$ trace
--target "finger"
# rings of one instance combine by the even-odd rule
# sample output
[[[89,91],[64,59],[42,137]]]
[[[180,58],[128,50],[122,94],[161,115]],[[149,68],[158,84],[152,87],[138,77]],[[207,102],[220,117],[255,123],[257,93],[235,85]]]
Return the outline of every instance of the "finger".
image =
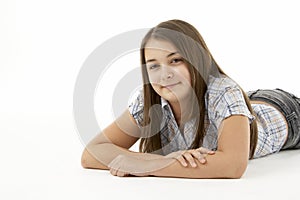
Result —
[[[197,167],[197,165],[195,161],[193,156],[188,152],[187,152],[183,155],[185,159],[189,162],[192,167]]]
[[[122,177],[126,176],[129,174],[118,169],[115,169],[111,168],[110,171],[111,174],[115,176]]]
[[[115,169],[111,168],[110,171],[110,173],[114,176],[118,175],[117,174],[116,172],[117,172]]]
[[[117,171],[117,175],[118,177],[122,177],[126,176],[127,173],[120,170]]]
[[[201,147],[196,150],[200,151],[200,153],[205,154],[214,154],[215,152],[206,148],[202,147]]]
[[[209,150],[208,154],[213,155],[211,154],[215,154],[215,151]]]
[[[117,160],[115,159],[113,159],[108,165],[109,168],[115,168],[116,165],[117,167]]]
[[[180,163],[182,166],[187,167],[188,165],[186,161],[183,156],[179,156],[175,158],[180,162]]]
[[[207,162],[206,161],[205,156],[198,151],[193,151],[191,152],[193,156],[193,157],[199,160],[199,162],[203,164]]]

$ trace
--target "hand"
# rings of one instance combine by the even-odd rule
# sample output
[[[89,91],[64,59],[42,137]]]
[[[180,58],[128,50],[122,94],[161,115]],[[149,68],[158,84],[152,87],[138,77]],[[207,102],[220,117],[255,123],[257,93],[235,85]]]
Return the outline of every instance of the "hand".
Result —
[[[181,163],[182,166],[187,167],[189,162],[192,167],[197,167],[197,165],[195,161],[195,159],[198,159],[201,164],[205,164],[206,163],[206,159],[205,158],[207,154],[212,155],[216,152],[210,150],[203,147],[199,147],[201,148],[187,150],[183,150],[175,152],[173,152],[165,156],[167,158],[173,158],[177,160]]]
[[[132,175],[135,176],[148,176],[150,175],[150,171],[144,166],[147,166],[147,160],[141,159],[136,158],[132,156],[122,155],[120,155],[110,162],[108,166],[110,169],[110,173],[115,176],[123,177]]]

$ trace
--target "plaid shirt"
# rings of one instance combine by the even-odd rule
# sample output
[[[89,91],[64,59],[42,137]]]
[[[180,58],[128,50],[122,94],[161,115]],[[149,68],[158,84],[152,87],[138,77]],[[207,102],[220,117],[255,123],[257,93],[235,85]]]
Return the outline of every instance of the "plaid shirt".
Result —
[[[207,91],[205,95],[205,104],[206,108],[205,117],[205,135],[202,146],[212,150],[217,150],[219,133],[218,128],[222,120],[232,115],[243,115],[249,118],[249,125],[255,118],[250,112],[246,104],[241,91],[239,87],[233,80],[228,77],[221,75],[222,77],[217,78],[210,76]],[[258,104],[252,104],[253,109],[257,116],[258,128],[258,141],[255,152],[254,157],[255,158],[261,157],[279,151],[283,145],[285,137],[287,133],[285,126],[284,120],[277,110],[270,106]],[[161,134],[162,152],[163,156],[175,151],[190,149],[195,136],[197,124],[196,123],[196,118],[194,118],[184,124],[183,130],[181,131],[178,126],[169,103],[165,99],[161,98],[161,107],[163,115],[163,119],[160,126]],[[143,92],[140,88],[129,103],[129,110],[140,128],[143,120]]]

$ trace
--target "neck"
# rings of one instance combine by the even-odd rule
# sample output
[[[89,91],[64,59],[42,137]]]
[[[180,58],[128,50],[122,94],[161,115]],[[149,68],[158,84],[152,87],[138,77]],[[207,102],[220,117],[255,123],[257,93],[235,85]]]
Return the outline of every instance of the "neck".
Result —
[[[175,119],[178,125],[179,126],[183,124],[192,118],[194,114],[195,110],[191,110],[194,108],[191,105],[192,101],[189,99],[182,102],[177,101],[175,102],[170,102],[170,105],[174,114]]]

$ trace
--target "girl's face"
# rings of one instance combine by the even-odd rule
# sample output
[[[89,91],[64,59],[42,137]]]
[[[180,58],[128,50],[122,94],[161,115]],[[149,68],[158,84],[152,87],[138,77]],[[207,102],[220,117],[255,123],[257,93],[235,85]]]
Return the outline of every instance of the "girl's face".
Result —
[[[188,70],[188,65],[184,61],[182,57],[178,52],[178,51],[172,43],[166,41],[154,39],[150,39],[147,43],[145,47],[145,55],[146,67],[148,74],[150,82],[154,90],[162,97],[170,102],[174,102],[181,101],[187,98],[190,93],[191,89],[191,81],[190,74]]]

